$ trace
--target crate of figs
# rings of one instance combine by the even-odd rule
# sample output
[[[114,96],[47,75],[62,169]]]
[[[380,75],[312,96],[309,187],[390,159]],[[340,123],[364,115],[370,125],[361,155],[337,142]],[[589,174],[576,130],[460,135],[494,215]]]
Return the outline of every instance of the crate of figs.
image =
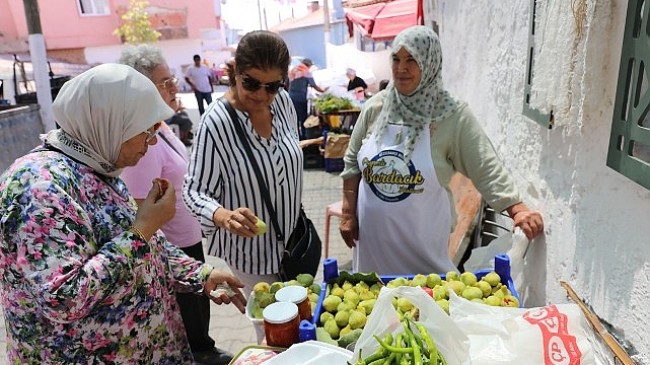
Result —
[[[495,267],[472,272],[420,273],[404,276],[380,276],[374,273],[353,273],[336,269],[336,259],[328,259],[324,260],[324,279],[319,300],[314,311],[313,323],[316,327],[316,339],[346,348],[355,342],[361,334],[369,316],[372,312],[381,288],[394,288],[404,286],[422,288],[448,315],[450,291],[461,297],[471,301],[493,306],[520,307],[520,301],[510,274],[510,262],[508,256],[504,254],[495,256]],[[398,313],[406,318],[418,318],[417,308],[405,298],[394,298],[393,304]]]

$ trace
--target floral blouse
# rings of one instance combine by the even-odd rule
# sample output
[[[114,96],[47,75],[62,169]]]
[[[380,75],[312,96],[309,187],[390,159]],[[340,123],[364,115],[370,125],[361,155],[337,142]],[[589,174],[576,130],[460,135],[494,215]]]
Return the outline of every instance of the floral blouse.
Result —
[[[160,235],[145,243],[127,229],[135,219],[135,204],[121,179],[97,175],[90,168],[54,151],[31,152],[18,160],[0,177],[0,293],[6,321],[8,359],[11,364],[192,364],[193,361],[174,292],[200,292],[212,268],[187,256]]]

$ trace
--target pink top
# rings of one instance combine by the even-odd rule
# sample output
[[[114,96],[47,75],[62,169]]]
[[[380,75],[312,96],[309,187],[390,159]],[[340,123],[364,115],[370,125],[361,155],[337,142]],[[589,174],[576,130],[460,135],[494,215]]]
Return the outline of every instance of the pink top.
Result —
[[[187,148],[164,122],[161,127],[160,134],[164,134],[168,141],[173,144],[173,148],[159,136],[155,145],[150,145],[146,154],[140,160],[136,166],[125,168],[121,175],[126,184],[131,195],[136,199],[145,199],[152,186],[152,180],[157,177],[168,178],[174,186],[176,197],[176,215],[161,228],[168,240],[179,247],[188,247],[202,241],[202,237],[200,225],[198,221],[188,210],[182,198],[182,188],[188,162]]]

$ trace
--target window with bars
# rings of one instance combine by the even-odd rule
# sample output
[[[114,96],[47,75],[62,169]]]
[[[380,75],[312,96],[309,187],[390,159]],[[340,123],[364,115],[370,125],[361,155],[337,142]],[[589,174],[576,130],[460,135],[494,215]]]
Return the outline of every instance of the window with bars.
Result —
[[[650,190],[650,119],[648,115],[650,108],[650,94],[648,90],[648,77],[646,65],[650,60],[650,49],[647,45],[650,40],[650,25],[648,21],[650,6],[646,6],[645,0],[629,0],[628,6],[617,88],[607,161],[608,166]]]
[[[108,4],[108,0],[78,0],[77,3],[78,3],[79,11],[81,15],[109,15],[110,13]]]
[[[525,85],[524,86],[524,91],[523,114],[527,117],[541,125],[550,129],[553,127],[553,115],[552,111],[548,114],[542,112],[530,106],[530,101],[532,85],[532,78],[534,67],[534,51],[535,47],[534,43],[535,30],[536,4],[537,0],[530,0],[531,14],[529,20],[528,56]]]

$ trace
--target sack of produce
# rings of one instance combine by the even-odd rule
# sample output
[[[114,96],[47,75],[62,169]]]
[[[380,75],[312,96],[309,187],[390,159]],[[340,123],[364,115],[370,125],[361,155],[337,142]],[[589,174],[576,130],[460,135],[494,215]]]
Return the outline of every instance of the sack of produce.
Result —
[[[360,359],[371,360],[393,357],[390,363],[396,363],[394,358],[407,356],[411,359],[421,358],[428,361],[435,365],[442,364],[468,364],[469,342],[467,337],[450,318],[431,298],[425,291],[418,287],[401,286],[394,288],[382,288],[378,298],[361,334],[356,343],[352,364],[358,363]],[[412,318],[399,313],[392,301],[403,298],[409,301],[418,311],[418,315]],[[403,350],[395,350],[398,346]]]
[[[600,364],[595,361],[592,343],[596,339],[590,339],[592,332],[578,304],[554,304],[543,307],[531,308],[511,308],[487,306],[462,299],[452,294],[450,300],[450,317],[470,341],[469,353],[472,364],[491,365],[540,364]]]

